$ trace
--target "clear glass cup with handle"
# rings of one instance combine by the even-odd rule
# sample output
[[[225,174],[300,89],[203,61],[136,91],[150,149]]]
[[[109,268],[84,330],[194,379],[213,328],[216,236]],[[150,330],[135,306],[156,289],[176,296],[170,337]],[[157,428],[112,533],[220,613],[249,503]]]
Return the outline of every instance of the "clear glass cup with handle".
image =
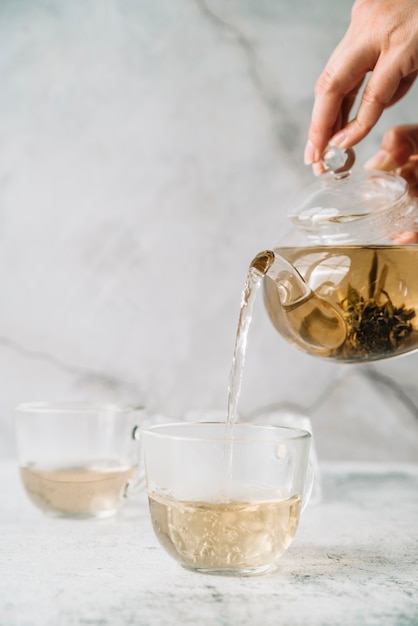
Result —
[[[140,452],[136,434],[144,419],[145,412],[143,407],[124,407],[113,404],[65,402],[20,403],[14,410],[17,453],[21,479],[25,490],[31,502],[49,516],[79,518],[104,518],[114,516],[125,503],[128,495],[141,483],[139,463]]]
[[[144,428],[141,433],[150,513],[155,534],[165,551],[184,567],[198,572],[236,576],[253,575],[271,572],[277,567],[278,560],[291,544],[297,529],[301,513],[309,498],[314,474],[309,468],[310,433],[302,429],[241,423],[234,424],[231,438],[226,438],[225,423],[215,422],[183,422],[156,425]]]

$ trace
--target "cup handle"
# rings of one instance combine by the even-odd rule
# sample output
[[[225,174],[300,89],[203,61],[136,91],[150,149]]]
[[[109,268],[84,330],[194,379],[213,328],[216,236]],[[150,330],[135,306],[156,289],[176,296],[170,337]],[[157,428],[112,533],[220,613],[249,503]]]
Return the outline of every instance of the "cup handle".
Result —
[[[315,479],[315,471],[314,464],[310,461],[309,461],[307,469],[306,479],[305,486],[302,498],[302,503],[301,512],[303,512],[308,504],[310,500],[313,490]]]
[[[123,493],[123,498],[128,498],[135,497],[144,492],[146,487],[145,469],[141,463],[142,452],[141,441],[141,428],[139,425],[135,425],[132,430],[131,435],[132,439],[137,442],[137,477],[133,480],[129,480],[126,484]]]

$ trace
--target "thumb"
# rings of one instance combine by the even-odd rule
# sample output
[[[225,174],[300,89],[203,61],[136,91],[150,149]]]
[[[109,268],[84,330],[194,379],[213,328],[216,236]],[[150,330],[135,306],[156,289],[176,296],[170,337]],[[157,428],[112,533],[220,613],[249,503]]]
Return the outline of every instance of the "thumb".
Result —
[[[366,162],[365,167],[368,169],[377,169],[387,171],[395,170],[406,163],[412,155],[418,155],[418,125],[406,125],[393,127],[384,134],[380,149],[373,157]]]

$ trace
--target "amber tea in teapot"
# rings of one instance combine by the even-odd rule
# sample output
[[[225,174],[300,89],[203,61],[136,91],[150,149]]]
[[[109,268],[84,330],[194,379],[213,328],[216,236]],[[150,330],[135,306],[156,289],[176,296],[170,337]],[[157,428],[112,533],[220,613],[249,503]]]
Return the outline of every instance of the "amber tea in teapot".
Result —
[[[264,277],[264,294],[267,311],[274,326],[286,339],[308,353],[347,362],[369,361],[395,356],[418,348],[418,244],[412,242],[418,241],[418,200],[410,196],[406,181],[395,174],[367,170],[351,172],[350,168],[354,163],[353,149],[343,150],[328,148],[322,162],[329,172],[319,178],[288,216],[296,228],[286,235],[284,243],[255,257],[252,264]]]
[[[265,304],[270,318],[277,330],[291,341],[312,354],[344,361],[368,361],[385,358],[410,351],[418,347],[418,284],[417,276],[418,258],[418,246],[350,246],[332,247],[318,247],[277,248],[275,252],[289,261],[311,289],[310,293],[296,303],[282,305],[275,280],[267,274],[264,280]],[[329,304],[334,316],[323,315],[319,301]]]

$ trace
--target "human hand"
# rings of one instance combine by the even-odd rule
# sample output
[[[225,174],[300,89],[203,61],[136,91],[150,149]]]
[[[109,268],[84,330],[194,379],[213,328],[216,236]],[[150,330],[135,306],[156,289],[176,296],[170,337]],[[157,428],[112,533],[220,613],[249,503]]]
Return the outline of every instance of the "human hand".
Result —
[[[368,169],[376,169],[386,171],[395,171],[404,178],[408,182],[410,194],[418,198],[418,124],[416,125],[408,125],[393,127],[384,134],[379,151],[364,165]],[[409,243],[418,243],[418,233],[414,232],[404,232],[396,236],[396,243],[406,244]]]
[[[315,86],[315,98],[305,154],[305,164],[318,164],[316,173],[320,173],[321,167],[319,162],[327,143],[340,147],[351,147],[365,137],[377,122],[384,109],[392,105],[403,97],[411,87],[418,73],[418,0],[356,0],[353,6],[350,25],[345,35],[331,56]],[[349,115],[357,95],[368,72],[372,72],[355,116],[349,123]]]

